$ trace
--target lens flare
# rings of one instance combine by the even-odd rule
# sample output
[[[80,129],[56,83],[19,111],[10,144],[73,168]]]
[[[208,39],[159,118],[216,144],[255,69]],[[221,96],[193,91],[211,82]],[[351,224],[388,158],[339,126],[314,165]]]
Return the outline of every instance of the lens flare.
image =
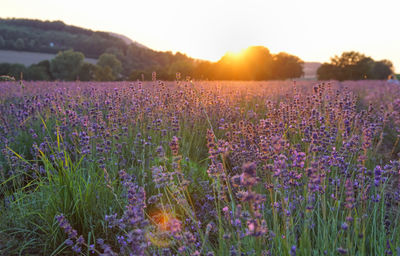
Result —
[[[181,222],[175,216],[175,215],[167,211],[158,211],[150,215],[150,218],[153,224],[153,229],[148,231],[146,234],[147,239],[156,246],[161,247],[166,247],[170,246],[173,242],[173,235],[181,231]]]

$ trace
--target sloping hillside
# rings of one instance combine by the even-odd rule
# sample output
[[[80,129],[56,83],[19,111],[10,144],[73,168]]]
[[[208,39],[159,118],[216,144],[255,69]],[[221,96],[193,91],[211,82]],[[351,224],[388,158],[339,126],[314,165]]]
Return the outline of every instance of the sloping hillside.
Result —
[[[23,19],[0,19],[0,34],[2,38],[0,40],[0,49],[49,53],[56,53],[63,50],[71,49],[82,52],[86,56],[96,58],[110,48],[114,48],[125,51],[128,45],[119,37],[113,36],[106,32],[101,32],[68,25],[60,21],[46,21]]]
[[[55,54],[61,51],[70,49],[81,52],[88,58],[92,58],[97,59],[102,53],[110,53],[116,56],[122,64],[123,69],[122,76],[126,78],[130,75],[132,71],[138,71],[165,70],[174,63],[181,62],[191,63],[195,60],[181,53],[161,52],[155,51],[131,40],[124,36],[108,32],[94,31],[74,26],[67,25],[61,21],[45,21],[25,19],[0,19],[0,50],[6,50],[32,52]],[[7,60],[0,60],[1,63]]]
[[[128,45],[133,44],[143,48],[147,48],[148,50],[148,47],[135,41],[128,37],[124,35],[112,32],[107,32],[112,36],[117,37],[121,39]]]

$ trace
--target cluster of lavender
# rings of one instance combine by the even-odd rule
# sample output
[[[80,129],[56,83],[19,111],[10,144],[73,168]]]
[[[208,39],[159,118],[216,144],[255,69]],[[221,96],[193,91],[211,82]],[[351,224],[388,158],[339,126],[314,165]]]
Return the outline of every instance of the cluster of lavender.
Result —
[[[118,218],[117,214],[107,215],[104,217],[108,228],[116,233],[115,237],[118,243],[118,252],[114,252],[110,245],[108,245],[102,238],[97,239],[97,244],[101,247],[102,253],[95,249],[95,245],[86,245],[82,234],[78,238],[78,233],[72,227],[66,218],[63,214],[56,216],[56,219],[61,227],[68,236],[68,239],[64,241],[66,245],[71,246],[73,251],[77,253],[82,252],[82,245],[88,246],[90,252],[95,252],[101,255],[107,256],[122,255],[144,255],[145,251],[149,244],[146,238],[146,230],[149,223],[145,216],[146,200],[146,195],[144,189],[133,182],[131,177],[125,171],[121,170],[119,174],[121,182],[126,189],[127,204],[121,218]]]
[[[247,225],[247,235],[256,236],[262,236],[267,234],[268,230],[265,219],[263,219],[262,212],[264,205],[265,200],[265,195],[254,192],[252,189],[259,181],[256,171],[257,167],[255,163],[246,163],[242,166],[243,171],[241,175],[236,175],[232,177],[232,182],[234,186],[239,186],[244,189],[239,191],[236,194],[240,202],[244,203],[248,203],[251,215],[246,221]],[[242,208],[238,204],[239,209]]]
[[[325,252],[347,254],[361,252],[377,253],[368,244],[376,233],[370,227],[384,222],[384,237],[394,237],[399,234],[395,229],[398,216],[396,209],[400,198],[398,146],[400,130],[400,92],[394,86],[374,81],[316,84],[309,82],[297,84],[282,82],[250,83],[227,82],[223,85],[207,82],[192,84],[188,82],[165,83],[157,80],[154,73],[152,82],[90,83],[27,83],[23,92],[12,82],[1,83],[0,98],[0,184],[14,176],[12,186],[6,183],[6,189],[11,190],[41,176],[58,175],[57,170],[64,168],[68,171],[67,160],[102,170],[107,170],[106,186],[110,187],[126,205],[120,218],[115,212],[106,216],[108,238],[96,241],[104,255],[184,254],[199,255],[216,253],[238,255],[245,252],[256,254],[291,254],[314,247],[320,254]],[[64,216],[60,215],[56,219],[69,238],[64,242],[76,252],[82,252],[85,245],[92,251],[98,253],[94,245],[86,245],[84,239],[73,229]],[[334,215],[336,223],[326,233],[336,232],[340,240],[317,244],[322,225],[327,226]],[[384,246],[389,253],[399,246],[399,239],[387,239]],[[43,164],[44,155],[49,163]]]
[[[56,220],[57,220],[60,226],[68,236],[68,239],[64,241],[67,246],[71,246],[73,251],[79,254],[82,250],[82,246],[85,244],[85,240],[81,234],[78,238],[78,234],[76,230],[72,228],[72,227],[66,218],[63,214],[59,214],[61,215],[56,216]],[[94,253],[94,245],[89,245],[90,251]]]

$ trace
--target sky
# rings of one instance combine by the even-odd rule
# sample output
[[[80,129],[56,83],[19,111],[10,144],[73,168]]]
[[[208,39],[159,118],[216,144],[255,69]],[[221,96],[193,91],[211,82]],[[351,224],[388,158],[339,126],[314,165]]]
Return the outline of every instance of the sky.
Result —
[[[400,73],[400,0],[245,0],[224,0],[159,0],[114,0],[110,1],[92,0],[0,0],[0,18],[31,18],[45,20],[61,20],[68,24],[101,31],[110,31],[124,35],[155,50],[181,52],[195,58],[216,61],[228,51],[237,52],[249,46],[260,45],[267,47],[272,53],[285,52],[295,55],[306,61],[329,62],[330,58],[345,51],[356,50],[376,60],[387,59],[393,62],[396,72]]]

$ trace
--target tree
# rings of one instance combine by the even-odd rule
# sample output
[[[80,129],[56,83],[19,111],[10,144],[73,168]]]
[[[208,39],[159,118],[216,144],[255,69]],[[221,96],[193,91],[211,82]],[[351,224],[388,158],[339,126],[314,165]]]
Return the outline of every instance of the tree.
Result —
[[[28,49],[31,50],[35,50],[36,42],[37,44],[36,40],[32,39],[31,39],[28,44]]]
[[[97,81],[111,81],[115,80],[115,76],[113,75],[112,70],[110,66],[100,67],[102,66],[96,66],[94,73],[94,79]]]
[[[89,81],[93,79],[95,74],[96,66],[97,65],[92,65],[94,64],[84,62],[78,74],[78,76],[79,80],[84,81]]]
[[[393,63],[387,60],[380,60],[382,61],[375,62],[373,66],[372,71],[373,79],[381,79],[379,80],[387,79],[389,75],[393,74]]]
[[[138,70],[133,70],[130,74],[128,78],[129,81],[132,81],[141,80],[146,77],[146,71]],[[150,74],[149,77],[151,76]]]
[[[7,74],[5,74],[15,78],[16,79],[24,78],[24,75],[26,71],[26,67],[24,65],[20,64],[12,64],[9,66],[9,70]]]
[[[51,64],[50,67],[52,76],[56,79],[71,81],[76,79],[79,72],[83,64],[84,56],[81,52],[75,52],[72,50],[66,50],[68,51],[59,52],[55,58],[51,60]]]
[[[217,79],[230,80],[266,80],[271,79],[272,75],[272,69],[271,71],[273,57],[267,47],[260,46],[253,46],[248,48],[237,54],[233,53],[227,53],[215,64],[214,71],[215,69],[213,78]]]
[[[318,68],[317,72],[317,76],[319,80],[330,80],[334,79],[341,80],[336,77],[338,77],[340,72],[340,68],[332,64],[327,63],[324,63]]]
[[[6,44],[6,43],[3,37],[1,35],[0,38],[0,48],[4,48]]]
[[[304,74],[303,70],[303,66],[302,66],[304,62],[299,58],[295,56],[285,53],[281,52],[273,57],[272,73],[272,77],[275,79],[283,79],[300,77]]]
[[[31,80],[36,81],[40,80],[41,81],[45,81],[50,80],[50,77],[45,67],[37,64],[33,64],[26,69],[26,73],[24,75],[24,80]]]
[[[7,63],[0,63],[0,75],[9,75],[9,71],[10,71],[11,64]]]
[[[372,79],[372,73],[375,63],[373,59],[369,57],[363,57],[365,58],[359,60],[356,64],[352,66],[351,74],[350,79],[354,80],[361,79]]]
[[[16,48],[14,49],[21,50],[25,48],[25,44],[23,39],[22,38],[18,38],[15,42],[14,47]]]
[[[333,79],[341,81],[344,80],[376,79],[384,79],[393,72],[393,66],[390,61],[384,60],[376,62],[370,57],[368,57],[363,54],[356,52],[353,51],[349,52],[343,52],[341,56],[336,56],[331,59],[331,63],[323,63],[317,71],[318,79],[321,80],[328,80]]]
[[[331,57],[331,63],[336,66],[343,67],[351,65],[355,65],[360,61],[365,58],[365,55],[354,51],[349,51],[351,52],[343,52],[341,56],[339,56],[335,55],[332,59]]]
[[[245,69],[249,74],[248,76],[249,80],[267,80],[272,79],[272,74],[273,56],[270,52],[268,48],[261,46],[253,46],[246,49],[243,54],[245,63]]]
[[[108,67],[110,68],[114,77],[118,77],[119,76],[121,71],[122,71],[122,65],[115,55],[109,53],[105,53],[101,55],[98,60],[97,65],[103,68]]]
[[[43,71],[44,69],[46,73],[49,78],[49,80],[55,79],[52,77],[51,70],[51,64],[49,60],[44,60],[42,61],[41,61],[37,64],[36,65],[43,68]]]
[[[171,64],[165,73],[166,73],[163,78],[162,72],[163,73],[162,71],[157,72],[157,77],[163,79],[164,77],[169,80],[174,80],[172,79],[176,78],[176,73],[178,72],[182,74],[182,77],[190,76],[191,78],[193,75],[194,67],[194,63],[190,61],[184,60],[180,60],[182,61],[177,61]]]

